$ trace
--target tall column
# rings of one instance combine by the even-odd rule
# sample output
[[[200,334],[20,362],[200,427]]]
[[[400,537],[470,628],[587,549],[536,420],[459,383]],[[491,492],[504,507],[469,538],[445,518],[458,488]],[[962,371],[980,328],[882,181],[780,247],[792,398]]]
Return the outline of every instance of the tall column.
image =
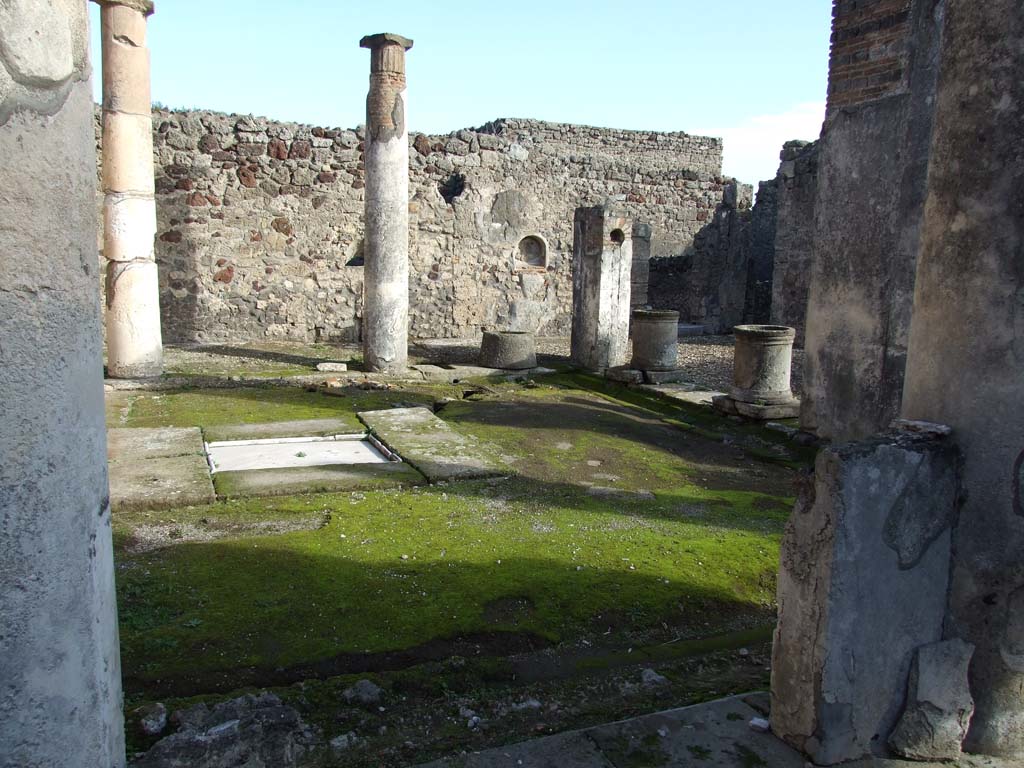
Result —
[[[0,205],[4,217],[0,227],[0,766],[124,766],[125,760],[102,383],[102,344],[96,240],[95,191],[96,158],[89,57],[87,4],[82,0],[21,0],[0,3]]]
[[[628,358],[629,336],[633,222],[610,206],[578,207],[575,212],[572,273],[573,287],[573,303],[571,341],[571,359],[575,365],[588,370],[602,372],[609,368],[626,364]]]
[[[955,534],[948,633],[976,645],[968,679],[977,705],[966,743],[967,750],[1006,756],[1024,756],[1024,158],[1021,154],[1024,126],[1024,20],[1018,0],[947,0],[927,199],[918,264],[903,403],[903,416],[949,423],[964,455],[965,498]]]
[[[405,52],[412,47],[413,41],[395,34],[383,33],[362,38],[360,46],[371,50],[371,71],[367,107],[365,153],[365,246],[363,331],[365,363],[370,371],[393,373],[404,371],[407,363],[408,328],[409,238],[408,196],[409,166],[408,130],[405,108]]]
[[[118,378],[157,376],[162,372],[162,344],[160,323],[158,273],[154,249],[156,229],[151,113],[149,52],[146,46],[146,19],[155,10],[151,0],[94,0],[102,7],[101,18],[103,89],[103,133],[104,253],[106,260],[106,314],[108,375]]]

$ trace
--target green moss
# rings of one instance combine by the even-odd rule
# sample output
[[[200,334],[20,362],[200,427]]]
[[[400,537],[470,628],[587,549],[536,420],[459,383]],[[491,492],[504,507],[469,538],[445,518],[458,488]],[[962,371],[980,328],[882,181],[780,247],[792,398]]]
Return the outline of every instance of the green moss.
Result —
[[[688,745],[687,748],[693,757],[698,760],[705,761],[710,759],[712,754],[711,750],[705,747],[698,745]]]
[[[753,457],[798,468],[812,465],[816,452],[814,448],[797,446],[782,434],[769,430],[754,422],[736,422],[726,418],[709,409],[646,390],[633,389],[592,374],[574,372],[553,374],[536,379],[549,386],[581,389],[602,396],[610,401],[640,408],[662,417],[679,428],[690,430],[716,442],[728,436]],[[762,445],[776,447],[778,453],[766,450]],[[793,424],[791,419],[783,423]]]
[[[221,472],[214,475],[214,486],[218,496],[225,498],[233,498],[249,496],[270,496],[308,493],[369,490],[425,483],[425,478],[406,462],[389,462],[383,463],[284,468]]]
[[[661,768],[669,764],[669,757],[662,748],[657,735],[649,735],[645,737],[638,743],[633,739],[623,735],[608,743],[601,743],[602,751],[611,763],[622,768]]]
[[[125,676],[142,682],[177,674],[214,674],[240,667],[287,667],[344,653],[371,653],[411,647],[438,638],[482,632],[527,632],[556,641],[587,630],[593,618],[615,607],[628,612],[637,626],[649,625],[687,605],[716,605],[707,631],[739,609],[771,603],[774,588],[761,577],[775,567],[778,535],[721,525],[690,521],[672,512],[672,502],[641,506],[577,496],[535,495],[529,487],[508,490],[485,483],[465,483],[444,488],[255,500],[234,510],[273,506],[277,515],[321,510],[330,511],[330,522],[320,530],[206,543],[187,543],[147,554],[120,558],[119,591]],[[489,616],[488,605],[508,597],[528,600],[534,610],[517,617]]]
[[[769,764],[758,754],[744,745],[736,743],[735,747],[740,760],[740,764],[741,768],[763,768]]]
[[[209,426],[329,418],[344,419],[350,423],[352,431],[363,431],[355,412],[389,407],[397,402],[429,406],[439,397],[450,394],[451,387],[420,385],[384,391],[368,390],[351,387],[337,390],[337,395],[327,395],[295,387],[252,387],[174,390],[175,391],[133,393],[130,399],[120,398],[113,404],[108,404],[108,425],[113,426],[140,427],[175,426]]]
[[[532,388],[500,383],[483,401],[454,401],[439,414],[457,429],[497,445],[516,475],[504,481],[470,481],[435,487],[255,499],[196,509],[116,517],[122,657],[128,691],[206,690],[238,679],[235,670],[272,671],[410,649],[463,637],[488,637],[499,653],[504,639],[528,636],[552,643],[603,634],[612,618],[637,630],[669,623],[685,628],[678,640],[643,652],[653,661],[751,642],[738,630],[773,605],[779,538],[792,501],[788,469],[757,463],[757,474],[733,446],[663,423],[664,413],[680,413],[656,399],[630,403],[604,393],[568,388],[577,377],[562,376],[566,383]],[[197,390],[138,395],[114,414],[130,426],[250,423],[309,418],[340,418],[397,403],[429,403],[458,389],[423,386],[385,392],[350,390],[340,399],[294,389]],[[187,541],[143,554],[131,554],[133,530],[169,522],[217,527],[225,536],[208,542]],[[313,512],[326,522],[322,527],[256,537],[263,524],[309,517]],[[594,496],[584,483],[631,491],[647,488],[653,495]],[[610,653],[585,663],[613,665],[635,661]],[[498,659],[489,674],[500,680],[511,673]]]

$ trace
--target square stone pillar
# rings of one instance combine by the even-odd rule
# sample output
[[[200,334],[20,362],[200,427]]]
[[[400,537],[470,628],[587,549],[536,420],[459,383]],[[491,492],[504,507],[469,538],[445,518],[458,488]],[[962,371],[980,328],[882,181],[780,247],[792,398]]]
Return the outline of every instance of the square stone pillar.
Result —
[[[644,308],[648,306],[648,295],[652,238],[652,228],[649,224],[637,222],[633,225],[632,240],[631,295],[630,304],[633,309]]]
[[[573,287],[573,302],[571,344],[571,359],[574,364],[585,369],[598,372],[625,364],[628,358],[632,259],[632,222],[607,206],[577,208],[575,212],[572,273]]]
[[[1024,156],[1024,16],[1019,0],[950,0],[945,7],[941,73],[928,177],[929,193],[922,230],[922,248],[918,260],[903,406],[906,418],[939,420],[950,425],[964,456],[965,499],[955,537],[948,634],[976,645],[970,668],[970,687],[976,706],[966,744],[968,751],[1015,758],[1024,758]]]
[[[783,538],[778,588],[779,618],[773,643],[771,724],[774,733],[825,766],[885,752],[887,740],[903,708],[910,670],[917,648],[942,639],[958,488],[958,452],[948,437],[898,432],[865,441],[826,448],[817,456],[814,478],[803,488]]]

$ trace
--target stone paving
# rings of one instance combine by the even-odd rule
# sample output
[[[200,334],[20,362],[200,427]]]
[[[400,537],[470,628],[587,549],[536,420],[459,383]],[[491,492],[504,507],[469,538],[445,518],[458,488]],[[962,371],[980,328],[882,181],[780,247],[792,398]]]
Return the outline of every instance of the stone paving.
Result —
[[[458,755],[424,764],[417,768],[692,768],[816,768],[804,756],[764,729],[768,715],[769,698],[767,692],[741,695],[579,730],[567,732],[479,752]],[[956,762],[916,762],[879,758],[867,758],[844,764],[844,768],[1020,768],[1016,762],[987,757],[965,756]]]
[[[391,408],[393,409],[358,413],[359,418],[377,438],[427,477],[432,482],[459,479],[491,477],[507,473],[508,468],[500,458],[496,449],[473,438],[460,434],[426,408]]]
[[[108,429],[108,459],[111,505],[114,511],[161,509],[211,503],[216,500],[205,455],[201,430],[197,427],[187,428],[123,429]]]
[[[706,766],[710,768],[750,768],[757,766],[776,768],[804,768],[804,757],[771,735],[753,729],[750,722],[765,718],[767,697],[763,693],[735,697],[546,737],[482,752],[452,757],[426,764],[422,768],[584,768],[625,768],[635,766]]]

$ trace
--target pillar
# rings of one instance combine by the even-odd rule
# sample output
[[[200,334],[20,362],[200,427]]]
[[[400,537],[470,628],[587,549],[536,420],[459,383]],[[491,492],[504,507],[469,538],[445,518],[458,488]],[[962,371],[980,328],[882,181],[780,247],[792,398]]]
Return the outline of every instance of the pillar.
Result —
[[[650,264],[652,241],[652,226],[646,223],[636,222],[633,227],[632,235],[632,246],[633,258],[631,270],[631,309],[646,308],[649,303],[648,294],[650,275]]]
[[[574,364],[587,370],[600,371],[625,364],[628,356],[632,257],[632,222],[607,206],[577,208],[575,212],[572,276],[573,284],[573,304],[571,342],[571,357]]]
[[[0,4],[0,205],[4,221],[0,226],[0,582],[0,766],[124,766],[125,762],[110,509],[107,486],[102,369],[102,344],[95,203],[96,167],[87,6],[83,0],[20,0]]]
[[[958,486],[958,454],[954,445],[938,431],[906,429],[858,442],[828,446],[817,455],[813,478],[804,481],[781,543],[778,589],[779,619],[775,629],[771,673],[771,721],[773,734],[806,753],[816,765],[833,765],[887,752],[887,741],[905,702],[915,651],[942,639],[952,534],[955,527]]]
[[[371,69],[367,108],[365,153],[365,249],[363,323],[364,361],[368,370],[387,373],[400,373],[406,368],[408,337],[409,228],[408,207],[409,160],[408,131],[405,108],[405,52],[412,47],[413,41],[395,34],[383,33],[362,38],[360,46],[371,50]]]
[[[1024,159],[1020,153],[1024,132],[1024,20],[1018,0],[992,0],[986,3],[947,0],[927,200],[917,272],[903,406],[903,416],[949,423],[964,456],[965,497],[955,535],[948,634],[976,645],[969,672],[970,687],[976,706],[965,746],[970,751],[1010,757],[1024,756],[1024,405]]]
[[[154,190],[149,51],[146,47],[146,20],[155,8],[150,0],[95,0],[101,7],[103,96],[102,169],[104,200],[104,254],[106,261],[107,374],[118,379],[154,376],[162,374],[162,344],[160,323],[158,273],[155,257],[156,212]]]
[[[885,429],[899,414],[912,307],[914,273],[923,211],[936,77],[940,14],[931,0],[897,3],[886,0],[834,1],[827,113],[818,150],[817,198],[813,204],[814,230],[804,341],[805,355],[801,410],[801,428],[833,441],[860,440]]]

